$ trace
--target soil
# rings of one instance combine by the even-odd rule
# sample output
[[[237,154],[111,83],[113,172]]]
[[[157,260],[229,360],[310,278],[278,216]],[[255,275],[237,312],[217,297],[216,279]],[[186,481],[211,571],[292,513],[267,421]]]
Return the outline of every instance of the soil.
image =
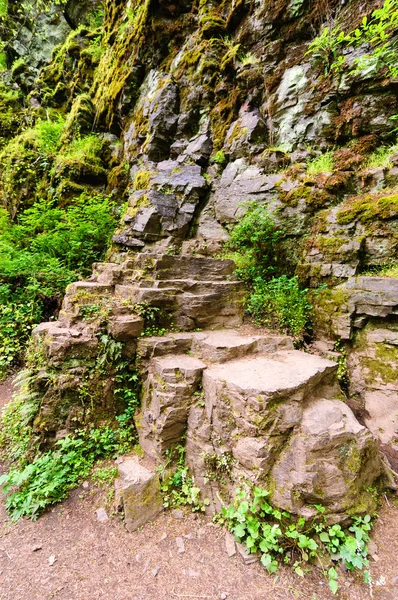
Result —
[[[398,600],[398,508],[394,506],[392,497],[384,501],[372,536],[378,548],[370,567],[373,580],[383,585],[374,585],[372,589],[360,581],[362,577],[340,572],[340,592],[336,597],[331,594],[320,570],[312,567],[304,580],[287,567],[281,567],[276,576],[269,576],[259,563],[245,565],[239,553],[229,559],[225,547],[225,530],[212,524],[209,518],[179,511],[163,513],[156,521],[131,534],[126,531],[120,517],[112,514],[107,499],[109,490],[100,488],[90,481],[72,492],[68,500],[46,513],[36,523],[25,519],[15,524],[9,521],[2,502],[0,510],[0,600],[171,600],[175,599],[210,600],[330,600],[337,597],[343,600],[364,600],[372,597],[381,600]],[[11,385],[10,381],[0,385],[0,406],[11,398]],[[105,506],[111,518],[102,524],[97,519],[96,510]],[[179,552],[176,540],[180,536],[184,541],[184,552]]]

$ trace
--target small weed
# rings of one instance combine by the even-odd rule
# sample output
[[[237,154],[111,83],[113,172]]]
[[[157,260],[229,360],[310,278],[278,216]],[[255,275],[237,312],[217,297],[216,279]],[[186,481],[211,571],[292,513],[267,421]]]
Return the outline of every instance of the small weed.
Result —
[[[398,143],[390,147],[381,147],[371,154],[366,162],[365,167],[367,169],[387,168],[388,169],[393,167],[393,162],[392,164],[391,158],[394,154],[398,152]]]
[[[329,173],[333,172],[334,167],[333,152],[330,151],[320,155],[312,160],[307,164],[307,175],[317,175],[321,173]]]
[[[158,468],[158,472],[161,478],[161,489],[163,496],[163,506],[168,509],[184,506],[190,506],[192,512],[204,512],[206,507],[209,503],[208,499],[200,500],[200,489],[194,485],[194,480],[189,474],[188,468],[185,464],[185,447],[179,445],[172,451],[167,451],[166,454],[167,459],[165,464]],[[176,463],[175,467],[171,466]]]

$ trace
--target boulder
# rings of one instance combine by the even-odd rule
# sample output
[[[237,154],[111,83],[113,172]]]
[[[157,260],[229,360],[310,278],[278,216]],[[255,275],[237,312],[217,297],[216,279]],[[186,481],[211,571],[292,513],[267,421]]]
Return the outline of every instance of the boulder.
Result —
[[[376,500],[369,489],[381,473],[381,463],[375,439],[365,427],[359,424],[351,410],[345,403],[335,399],[321,399],[310,402],[304,409],[300,425],[296,427],[290,440],[273,467],[271,475],[272,501],[276,506],[308,518],[315,516],[316,512],[313,504],[322,504],[326,510],[325,515],[333,514],[335,519],[345,519],[348,514],[372,513],[376,508]]]
[[[137,458],[133,457],[124,460],[118,464],[118,468],[120,480],[116,485],[119,495],[121,494],[123,504],[126,528],[130,532],[135,531],[156,517],[163,509],[162,498],[160,490],[160,482],[157,474],[149,470],[140,464]]]

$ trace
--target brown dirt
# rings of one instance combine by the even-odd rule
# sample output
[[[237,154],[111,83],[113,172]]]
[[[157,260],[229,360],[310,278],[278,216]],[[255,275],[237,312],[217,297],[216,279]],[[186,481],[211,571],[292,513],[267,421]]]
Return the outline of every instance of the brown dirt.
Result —
[[[239,554],[229,559],[225,550],[225,531],[211,523],[208,517],[187,514],[181,519],[174,518],[171,512],[162,514],[155,522],[132,534],[127,533],[120,518],[116,516],[102,524],[96,520],[95,509],[104,505],[106,492],[90,483],[88,488],[75,490],[67,501],[49,511],[36,522],[23,520],[15,524],[10,523],[2,504],[0,510],[0,600],[171,600],[181,598],[217,600],[224,597],[230,600],[331,600],[332,596],[319,570],[312,568],[304,580],[285,567],[281,568],[276,576],[269,576],[259,564],[245,565]],[[390,498],[390,506],[386,503],[382,506],[373,537],[379,548],[377,561],[372,561],[370,569],[374,580],[385,577],[386,585],[373,587],[373,598],[381,600],[398,600],[398,508],[394,507]],[[340,578],[341,592],[337,597],[343,600],[364,600],[372,597],[369,588],[352,575],[342,573]],[[0,406],[10,398],[11,387],[10,382],[0,385]],[[180,535],[184,538],[185,552],[179,555],[176,540]],[[51,556],[57,558],[52,566],[48,563]]]

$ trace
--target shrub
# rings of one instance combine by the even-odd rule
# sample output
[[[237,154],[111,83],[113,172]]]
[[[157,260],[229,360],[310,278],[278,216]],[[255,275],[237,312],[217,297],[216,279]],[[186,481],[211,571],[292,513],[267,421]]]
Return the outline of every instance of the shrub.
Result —
[[[253,289],[249,297],[247,304],[247,310],[252,316],[256,324],[263,325],[281,330],[298,337],[302,337],[305,332],[309,327],[312,307],[309,303],[307,294],[308,290],[299,288],[297,277],[289,278],[285,274],[268,282],[258,277],[253,283]]]
[[[273,218],[264,206],[255,202],[248,204],[248,210],[240,221],[231,231],[230,240],[228,244],[229,249],[242,256],[242,265],[237,274],[242,279],[250,283],[257,277],[269,278],[272,274],[276,272],[278,263],[278,245],[284,234],[284,230],[278,229]]]

